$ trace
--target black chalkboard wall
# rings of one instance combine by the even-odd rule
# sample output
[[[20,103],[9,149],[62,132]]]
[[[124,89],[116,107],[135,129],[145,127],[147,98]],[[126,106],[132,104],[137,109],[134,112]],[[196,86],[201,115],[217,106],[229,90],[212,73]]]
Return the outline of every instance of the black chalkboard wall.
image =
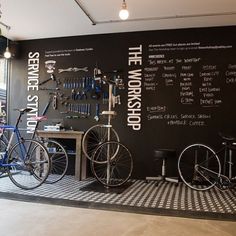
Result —
[[[20,57],[13,60],[10,82],[10,109],[27,106],[35,107],[41,113],[49,98],[49,92],[55,92],[53,89],[57,87],[56,82],[52,80],[44,85],[38,86],[42,89],[52,89],[52,90],[38,90],[37,81],[41,82],[49,78],[52,72],[61,83],[58,87],[64,96],[70,96],[73,85],[76,91],[80,91],[84,80],[89,83],[93,75],[93,71],[96,65],[103,71],[110,71],[116,69],[122,70],[126,89],[118,91],[121,96],[121,105],[116,106],[117,116],[112,123],[119,134],[121,141],[131,150],[134,160],[133,178],[141,178],[158,174],[154,164],[153,150],[157,148],[175,148],[178,154],[188,143],[201,142],[211,145],[214,149],[222,144],[217,132],[221,131],[236,136],[236,112],[235,108],[236,100],[236,27],[227,27],[202,28],[190,29],[168,30],[84,36],[24,41],[20,41]],[[50,105],[48,112],[49,123],[61,118],[66,128],[71,127],[75,130],[85,130],[97,123],[94,118],[96,103],[100,103],[100,111],[107,110],[102,98],[104,94],[97,100],[90,97],[91,90],[86,92],[89,98],[75,101],[68,99],[67,104],[91,104],[91,114],[87,118],[69,119],[65,116],[77,116],[79,112],[60,113],[72,109],[62,104],[63,100],[58,99],[58,107],[55,111]],[[174,176],[177,172],[175,159],[168,163],[168,174]],[[10,116],[10,122],[14,122],[16,114],[13,110]],[[107,87],[103,85],[103,91],[107,91]],[[103,122],[102,116],[99,122]]]

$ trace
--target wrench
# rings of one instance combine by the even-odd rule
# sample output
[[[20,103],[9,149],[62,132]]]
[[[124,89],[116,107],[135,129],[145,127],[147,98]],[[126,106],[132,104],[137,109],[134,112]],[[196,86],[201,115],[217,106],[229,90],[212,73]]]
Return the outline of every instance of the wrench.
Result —
[[[99,120],[99,105],[100,104],[96,103],[96,112],[94,118],[98,123]]]

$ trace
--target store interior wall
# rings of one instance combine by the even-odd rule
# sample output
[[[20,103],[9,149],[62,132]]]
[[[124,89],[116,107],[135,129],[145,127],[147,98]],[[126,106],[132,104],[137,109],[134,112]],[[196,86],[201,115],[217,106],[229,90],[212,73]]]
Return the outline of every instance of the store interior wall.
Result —
[[[95,121],[96,109],[96,103],[100,105],[100,112],[107,109],[107,104],[103,104],[108,90],[106,85],[98,85],[98,91],[91,86],[94,73],[94,68],[98,67],[103,72],[120,70],[126,88],[115,92],[121,96],[121,104],[114,108],[118,115],[111,121],[120,136],[121,142],[125,144],[131,152],[134,160],[134,166],[133,177],[140,178],[147,176],[154,176],[160,173],[160,165],[155,163],[153,153],[156,148],[168,148],[175,149],[178,155],[186,145],[196,142],[205,143],[218,149],[222,141],[218,135],[219,131],[236,136],[236,110],[234,109],[236,100],[235,92],[236,86],[236,27],[230,26],[228,27],[201,28],[137,32],[46,39],[18,41],[18,54],[12,60],[12,70],[10,78],[10,90],[9,99],[10,123],[14,123],[17,113],[13,108],[31,107],[36,110],[22,119],[22,126],[27,126],[27,118],[36,115],[40,115],[51,97],[57,94],[58,104],[55,110],[51,104],[47,112],[48,119],[47,124],[52,124],[61,121],[66,129],[85,131],[94,124],[106,122],[101,116],[99,121]],[[91,113],[83,117],[77,111],[71,111],[68,104],[89,104]],[[177,175],[177,156],[168,162],[167,175]],[[71,99],[72,89],[80,93],[85,92],[88,97],[76,100]],[[37,84],[50,78],[52,72],[55,78],[40,86]],[[54,61],[50,68],[50,61]],[[55,83],[60,80],[60,84]]]

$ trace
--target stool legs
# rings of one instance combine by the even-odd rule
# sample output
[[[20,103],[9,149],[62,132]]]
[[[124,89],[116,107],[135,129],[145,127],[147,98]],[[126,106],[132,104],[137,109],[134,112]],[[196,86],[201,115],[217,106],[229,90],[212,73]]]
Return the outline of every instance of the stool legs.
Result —
[[[161,175],[160,175],[156,177],[146,177],[146,182],[153,181],[158,181],[156,182],[156,186],[157,186],[162,182],[166,181],[178,184],[179,180],[178,177],[166,177],[166,159],[169,153],[173,155],[173,150],[161,149],[155,151],[155,156],[161,158],[162,160]]]
[[[162,174],[161,174],[164,178],[166,175],[166,159],[164,156],[162,159]]]

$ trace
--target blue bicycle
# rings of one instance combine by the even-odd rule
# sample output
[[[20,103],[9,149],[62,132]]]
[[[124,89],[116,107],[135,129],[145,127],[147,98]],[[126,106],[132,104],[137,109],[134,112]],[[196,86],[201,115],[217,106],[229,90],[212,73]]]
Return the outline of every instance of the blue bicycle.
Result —
[[[0,174],[7,173],[12,182],[17,186],[21,188],[26,190],[33,189],[41,185],[47,178],[51,168],[51,164],[48,152],[46,148],[39,142],[35,140],[31,139],[24,139],[21,135],[18,128],[19,123],[21,120],[22,115],[33,110],[30,108],[23,109],[16,109],[19,113],[15,126],[7,125],[0,125],[0,127],[2,134],[6,129],[11,131],[10,137],[8,142],[6,142],[2,139],[0,139]],[[17,141],[14,145],[13,143],[16,136]]]

